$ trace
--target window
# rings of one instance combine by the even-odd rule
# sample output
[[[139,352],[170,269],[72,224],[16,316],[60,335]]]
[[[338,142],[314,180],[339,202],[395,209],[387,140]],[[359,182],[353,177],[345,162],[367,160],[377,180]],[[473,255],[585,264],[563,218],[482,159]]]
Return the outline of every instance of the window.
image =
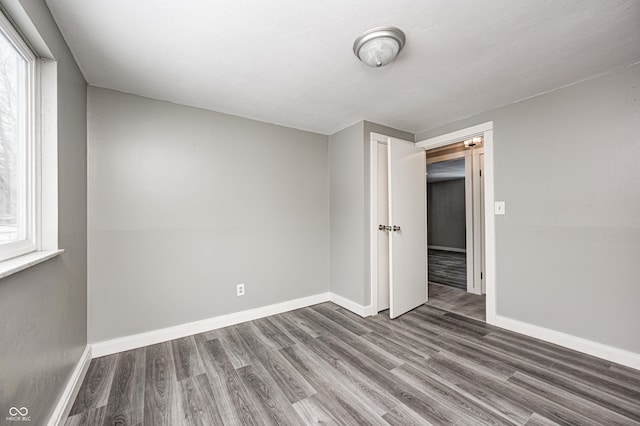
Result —
[[[38,187],[36,168],[37,150],[35,125],[36,91],[36,58],[18,34],[4,17],[0,15],[0,261],[35,251],[39,246],[37,221],[39,214],[39,206],[37,201]]]

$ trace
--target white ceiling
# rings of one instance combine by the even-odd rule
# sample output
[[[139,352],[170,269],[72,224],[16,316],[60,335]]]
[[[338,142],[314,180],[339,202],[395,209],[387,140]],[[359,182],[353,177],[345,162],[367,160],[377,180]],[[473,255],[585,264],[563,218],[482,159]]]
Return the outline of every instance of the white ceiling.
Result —
[[[215,0],[46,0],[89,84],[327,134],[364,119],[415,133],[519,100],[640,60],[640,1],[634,0],[321,0]],[[396,25],[407,34],[407,45],[394,64],[380,69],[367,68],[352,54],[352,42],[363,31],[379,25]]]

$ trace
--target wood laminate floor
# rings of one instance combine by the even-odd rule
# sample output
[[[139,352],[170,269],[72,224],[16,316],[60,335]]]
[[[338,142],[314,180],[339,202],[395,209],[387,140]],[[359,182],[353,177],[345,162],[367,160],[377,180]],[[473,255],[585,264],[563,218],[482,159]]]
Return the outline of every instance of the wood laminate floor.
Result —
[[[487,325],[481,322],[424,305],[394,321],[382,314],[363,319],[331,303],[326,303],[246,323],[92,360],[66,425],[222,425],[302,424],[481,425],[623,425],[640,424],[640,372],[599,359]]]
[[[428,298],[427,305],[482,321],[486,321],[486,296],[473,294],[461,289],[429,282],[428,287]]]
[[[428,249],[428,271],[429,281],[465,290],[467,289],[466,257],[466,253],[462,253],[442,250]]]

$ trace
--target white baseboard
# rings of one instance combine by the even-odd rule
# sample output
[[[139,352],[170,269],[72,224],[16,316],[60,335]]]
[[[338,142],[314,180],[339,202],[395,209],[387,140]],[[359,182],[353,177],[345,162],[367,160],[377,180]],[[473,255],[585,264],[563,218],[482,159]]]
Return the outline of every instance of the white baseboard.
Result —
[[[370,305],[364,307],[364,317],[367,317],[372,316],[377,314],[377,313],[374,308],[373,305],[370,304]]]
[[[48,423],[49,426],[56,426],[64,424],[64,422],[70,411],[78,393],[90,364],[92,357],[92,352],[91,347],[87,345],[84,350],[73,372],[69,379]]]
[[[428,245],[428,249],[440,250],[445,251],[458,252],[462,253],[466,253],[466,249],[457,248],[449,247],[442,246]]]
[[[156,330],[95,343],[92,344],[92,353],[94,358],[138,348],[171,340],[221,328],[305,307],[325,302],[332,300],[328,292],[284,302],[234,313]]]
[[[554,330],[530,324],[499,315],[495,315],[494,325],[519,333],[588,354],[632,368],[640,370],[640,354],[635,353],[578,337]]]
[[[343,297],[339,295],[334,293],[330,293],[330,301],[358,315],[362,317],[367,317],[373,315],[373,305],[364,306]]]

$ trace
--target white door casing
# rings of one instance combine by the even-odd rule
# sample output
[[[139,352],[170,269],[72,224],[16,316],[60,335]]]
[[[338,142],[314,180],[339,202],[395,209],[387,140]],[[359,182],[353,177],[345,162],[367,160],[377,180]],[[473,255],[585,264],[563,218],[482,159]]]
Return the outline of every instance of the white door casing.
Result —
[[[494,189],[493,122],[488,122],[424,140],[416,142],[416,146],[420,147],[426,150],[448,145],[457,142],[462,141],[474,136],[484,136],[483,174],[482,178],[484,206],[484,270],[483,276],[486,295],[486,320],[488,324],[496,325],[496,303],[497,295],[495,242],[495,218],[493,212],[493,208],[495,200]]]
[[[375,313],[388,309],[390,305],[389,270],[389,231],[385,230],[378,230],[377,234],[378,254],[377,260],[378,282],[378,301]],[[387,144],[377,142],[377,182],[378,195],[377,210],[377,222],[373,224],[374,226],[381,225],[389,226],[388,189],[388,158]]]

